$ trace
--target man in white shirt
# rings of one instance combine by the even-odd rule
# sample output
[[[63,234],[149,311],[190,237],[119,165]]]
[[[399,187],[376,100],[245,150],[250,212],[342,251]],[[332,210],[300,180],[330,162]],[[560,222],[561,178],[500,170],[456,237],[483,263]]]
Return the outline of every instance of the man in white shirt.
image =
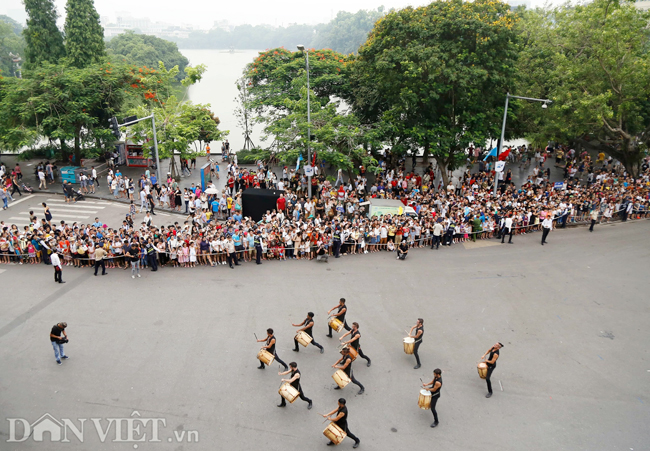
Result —
[[[62,265],[59,257],[55,250],[50,257],[52,266],[53,266],[55,271],[54,275],[54,279],[55,283],[65,283],[62,279]]]
[[[47,188],[46,183],[45,174],[42,169],[39,169],[38,173],[39,183],[39,189],[45,189]]]
[[[552,215],[548,214],[542,223],[543,233],[541,241],[541,245],[547,244],[546,239],[548,235],[553,228],[553,224]]]
[[[512,241],[513,229],[514,224],[513,223],[512,214],[509,214],[505,219],[503,232],[502,235],[502,240],[501,242],[503,245],[505,238],[506,235],[509,235],[509,239],[508,243],[513,245]]]

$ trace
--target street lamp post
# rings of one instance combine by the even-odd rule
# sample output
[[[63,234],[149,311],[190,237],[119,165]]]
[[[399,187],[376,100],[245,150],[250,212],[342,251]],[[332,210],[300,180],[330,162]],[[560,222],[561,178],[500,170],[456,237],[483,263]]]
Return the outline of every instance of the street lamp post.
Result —
[[[310,150],[311,138],[310,128],[311,124],[310,115],[310,91],[309,56],[309,51],[305,49],[304,45],[298,45],[297,47],[299,51],[304,51],[306,56],[307,87],[307,104],[308,112],[307,110],[308,126],[308,141],[307,145],[308,155],[307,165],[311,165],[311,154]],[[311,200],[312,194],[312,190],[311,175],[308,175],[308,196]]]
[[[507,116],[508,107],[510,98],[514,98],[519,99],[533,101],[542,102],[542,108],[546,109],[548,104],[553,102],[548,99],[543,99],[524,97],[511,95],[507,93],[506,99],[500,139],[496,157],[498,161],[501,150],[503,145]],[[495,165],[494,193],[493,191],[495,197],[497,193],[498,183],[498,173]]]

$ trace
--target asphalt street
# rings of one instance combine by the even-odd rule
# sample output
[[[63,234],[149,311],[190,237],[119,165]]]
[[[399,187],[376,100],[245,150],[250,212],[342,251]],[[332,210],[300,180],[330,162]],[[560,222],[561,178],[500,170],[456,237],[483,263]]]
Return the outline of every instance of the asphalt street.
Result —
[[[25,194],[21,196],[16,194],[13,201],[9,202],[9,209],[0,211],[0,221],[7,225],[15,224],[21,230],[29,224],[30,211],[33,211],[36,216],[43,220],[45,216],[42,203],[46,203],[50,208],[53,218],[53,224],[59,224],[62,220],[69,224],[91,224],[95,222],[95,218],[111,227],[119,227],[129,212],[130,206],[124,203],[95,199],[89,199],[76,202],[66,202],[64,196],[51,194]],[[182,215],[158,211],[153,218],[154,225],[167,225],[177,221],[182,223],[184,219]],[[139,224],[146,214],[136,212],[134,223]],[[139,212],[139,200],[136,204]]]
[[[5,450],[315,450],[327,450],[321,413],[333,410],[340,395],[348,399],[350,429],[361,439],[361,449],[381,451],[415,449],[460,450],[642,450],[650,448],[650,361],[648,352],[650,220],[599,226],[593,234],[584,227],[551,232],[546,246],[540,246],[540,233],[514,237],[514,246],[487,241],[438,250],[414,249],[404,262],[387,253],[350,256],[324,263],[297,261],[246,264],[233,270],[226,267],[163,270],[131,280],[128,271],[116,270],[95,278],[89,270],[63,268],[64,285],[54,284],[52,267],[0,265],[3,295],[0,299],[0,449]],[[338,340],[327,338],[326,313],[342,296],[348,300],[348,323],[359,321],[363,351],[373,360],[370,368],[363,361],[353,363],[355,377],[367,387],[362,396],[353,384],[337,392],[332,377]],[[268,327],[275,328],[279,355],[287,363],[295,360],[302,373],[303,391],[315,401],[312,411],[301,400],[279,409],[277,365],[258,371],[256,334],[261,338]],[[444,383],[438,407],[440,426],[431,430],[432,414],[417,407],[420,378],[429,380],[434,368],[441,368]],[[326,348],[322,356],[313,345],[292,353],[293,323],[302,321],[309,310],[316,313],[315,339]],[[477,375],[476,362],[496,340],[505,344],[493,375],[494,397],[485,399],[486,385]],[[47,413],[54,419],[84,426],[82,441],[66,426],[68,442],[51,444],[49,432],[40,443],[39,420]],[[425,319],[425,335],[420,351],[423,367],[414,371],[414,358],[403,352],[402,339],[419,316]],[[70,360],[57,366],[48,338],[51,327],[60,320],[68,322]],[[7,443],[18,418],[31,425],[31,434],[21,442]],[[148,421],[129,437],[126,425],[136,417]],[[353,441],[347,439],[337,448],[350,449]],[[100,215],[111,219],[108,205]],[[13,439],[23,439],[20,425]],[[102,442],[96,426],[107,433]]]

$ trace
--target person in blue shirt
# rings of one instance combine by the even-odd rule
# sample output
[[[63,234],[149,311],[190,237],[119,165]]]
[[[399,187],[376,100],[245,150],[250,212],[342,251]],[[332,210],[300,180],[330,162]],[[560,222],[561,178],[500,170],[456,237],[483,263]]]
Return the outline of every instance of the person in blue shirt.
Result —
[[[215,219],[218,214],[219,210],[219,200],[215,198],[215,199],[211,204],[212,209]]]
[[[99,218],[97,217],[96,216],[95,221],[92,225],[94,227],[101,228],[103,225],[103,223],[99,221]]]
[[[243,218],[241,212],[236,212],[233,216],[233,218],[236,222],[241,223],[241,222]]]
[[[152,174],[150,178],[151,183],[152,185],[156,185],[157,181],[157,179],[155,175],[156,174]]]

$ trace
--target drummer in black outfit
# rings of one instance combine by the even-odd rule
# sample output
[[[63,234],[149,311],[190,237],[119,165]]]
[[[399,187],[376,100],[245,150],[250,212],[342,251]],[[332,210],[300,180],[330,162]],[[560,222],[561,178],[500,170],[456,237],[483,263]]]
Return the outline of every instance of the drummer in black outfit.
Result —
[[[352,360],[349,354],[349,349],[345,348],[342,351],[342,357],[331,367],[343,370],[354,384],[360,387],[358,394],[360,395],[364,393],[365,389],[363,385],[354,377],[352,369]],[[335,388],[337,390],[341,388],[337,385]]]
[[[355,441],[353,448],[357,448],[360,443],[360,439],[355,436],[348,428],[347,423],[348,410],[346,406],[346,402],[345,398],[340,398],[338,401],[338,407],[332,411],[326,414],[321,414],[323,417],[328,419],[336,424],[344,431],[345,431],[348,437]],[[330,441],[326,446],[334,446],[335,444]]]
[[[432,372],[434,373],[434,377],[432,381],[428,383],[423,384],[422,387],[431,392],[431,401],[430,408],[432,412],[434,419],[434,423],[430,424],[432,428],[436,427],[439,424],[436,409],[436,404],[440,396],[440,391],[443,382],[441,376],[441,369],[436,369]]]
[[[365,355],[364,354],[360,347],[360,339],[361,335],[359,331],[359,325],[357,322],[353,322],[351,331],[347,332],[338,339],[343,340],[347,335],[351,335],[351,339],[342,343],[344,344],[348,344],[354,348],[357,352],[359,356],[367,360],[367,367],[371,366],[371,362],[370,358]]]
[[[289,362],[290,369],[283,372],[277,373],[280,375],[285,375],[291,373],[291,379],[282,379],[283,382],[289,382],[297,391],[298,389],[300,399],[308,403],[308,409],[312,409],[312,400],[306,397],[305,396],[301,387],[300,380],[301,374],[297,367],[297,362]],[[286,402],[285,398],[281,396],[281,404],[277,407],[286,407]]]
[[[266,346],[261,347],[266,350],[273,355],[276,361],[284,366],[285,371],[289,369],[285,362],[280,359],[275,350],[276,346],[276,340],[274,336],[274,331],[270,327],[267,331],[267,337],[256,341],[259,342],[266,342]],[[260,361],[260,365],[257,369],[265,369],[265,364]]]
[[[350,331],[351,329],[347,324],[345,317],[347,312],[347,308],[345,304],[346,302],[345,298],[341,298],[339,304],[328,311],[328,316],[333,310],[338,309],[334,315],[337,319],[343,323],[345,330]],[[332,339],[332,329],[328,324],[328,328],[329,332],[327,336]]]
[[[309,335],[312,339],[311,344],[319,348],[321,354],[324,353],[324,348],[313,340],[313,332],[314,320],[313,322],[314,312],[308,312],[307,317],[302,323],[296,324],[291,323],[293,327],[302,327],[296,332],[303,331]],[[299,352],[298,341],[294,338],[294,343],[295,347],[292,351]]]
[[[414,349],[413,353],[416,359],[417,365],[413,368],[418,370],[421,366],[418,351],[419,347],[422,342],[423,332],[423,319],[418,317],[417,323],[410,329],[409,333],[409,337],[415,338]],[[412,333],[415,329],[415,334]]]
[[[492,373],[496,367],[496,362],[499,356],[499,350],[504,346],[498,341],[494,346],[489,349],[482,357],[481,359],[485,359],[485,356],[489,353],[488,359],[485,362],[488,368],[486,380],[488,391],[485,398],[489,398],[493,395],[492,388],[490,378]]]

